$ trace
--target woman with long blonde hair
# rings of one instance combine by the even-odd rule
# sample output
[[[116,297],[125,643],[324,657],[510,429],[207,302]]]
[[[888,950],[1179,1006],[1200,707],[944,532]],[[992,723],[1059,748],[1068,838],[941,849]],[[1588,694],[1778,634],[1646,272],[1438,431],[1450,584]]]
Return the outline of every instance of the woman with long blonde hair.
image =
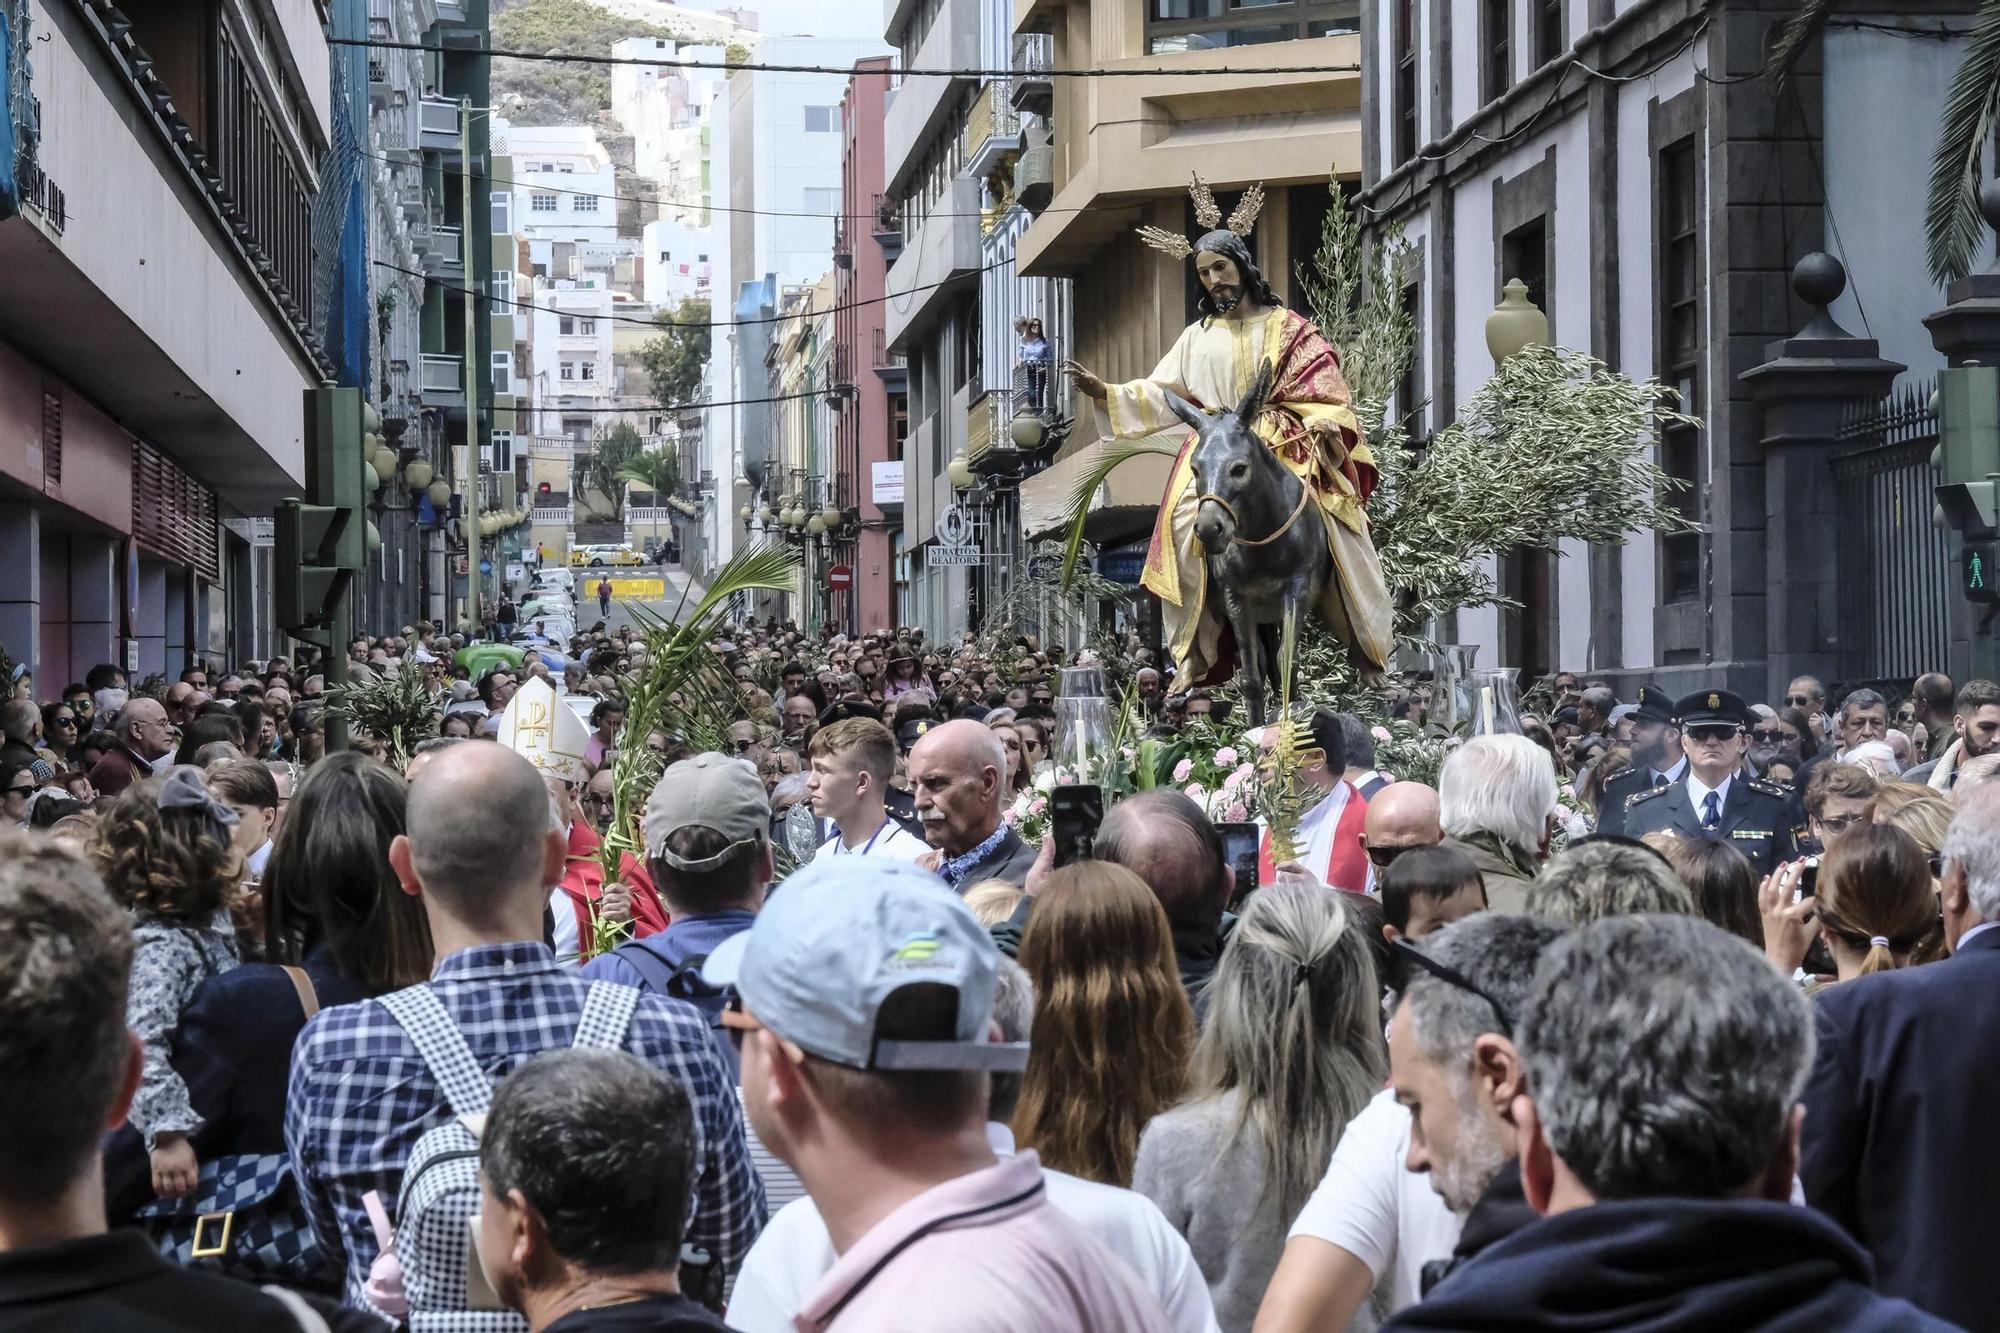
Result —
[[[1049,1168],[1120,1187],[1129,1185],[1142,1129],[1183,1092],[1194,1033],[1193,1013],[1179,979],[1168,918],[1151,890],[1131,871],[1108,862],[1086,861],[1053,872],[1022,937],[1018,960],[1032,978],[1036,999],[1029,1058],[1013,1123],[1018,1146],[1035,1149]]]
[[[1151,1198],[1188,1240],[1211,1291],[1219,1324],[1228,1333],[1251,1328],[1266,1286],[1282,1253],[1289,1225],[1324,1174],[1344,1127],[1381,1088],[1387,1075],[1376,968],[1357,913],[1342,904],[1345,895],[1315,886],[1280,883],[1252,895],[1221,957],[1185,1101],[1154,1119],[1142,1134],[1132,1187]]]

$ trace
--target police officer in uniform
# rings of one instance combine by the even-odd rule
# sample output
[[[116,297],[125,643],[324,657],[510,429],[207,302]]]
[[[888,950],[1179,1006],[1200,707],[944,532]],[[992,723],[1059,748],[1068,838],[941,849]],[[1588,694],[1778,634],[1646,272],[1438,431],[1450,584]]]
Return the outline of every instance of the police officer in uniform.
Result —
[[[1675,709],[1675,701],[1656,685],[1641,686],[1632,719],[1631,755],[1633,764],[1610,775],[1604,782],[1597,812],[1597,831],[1602,834],[1622,834],[1625,810],[1632,798],[1648,790],[1678,782],[1685,777],[1688,765],[1683,750],[1681,730]]]
[[[1742,698],[1726,690],[1706,690],[1680,698],[1675,707],[1688,764],[1682,780],[1642,792],[1627,802],[1623,832],[1634,837],[1661,830],[1683,837],[1706,837],[1724,841],[1745,855],[1760,878],[1797,855],[1797,832],[1789,787],[1750,776],[1743,770],[1751,713]]]

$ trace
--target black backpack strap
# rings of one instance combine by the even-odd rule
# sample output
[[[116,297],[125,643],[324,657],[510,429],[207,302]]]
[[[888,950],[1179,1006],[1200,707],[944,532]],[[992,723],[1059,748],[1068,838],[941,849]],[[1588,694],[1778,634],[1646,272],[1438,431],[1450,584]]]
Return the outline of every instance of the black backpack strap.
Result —
[[[680,970],[669,966],[666,961],[637,941],[629,941],[616,947],[611,953],[639,973],[646,989],[662,995],[670,995]]]
[[[707,954],[688,955],[678,967],[670,966],[665,960],[638,941],[629,941],[616,947],[612,952],[638,972],[647,988],[661,995],[684,999],[694,999],[706,994],[719,993],[707,989],[701,981],[700,972],[707,959]]]

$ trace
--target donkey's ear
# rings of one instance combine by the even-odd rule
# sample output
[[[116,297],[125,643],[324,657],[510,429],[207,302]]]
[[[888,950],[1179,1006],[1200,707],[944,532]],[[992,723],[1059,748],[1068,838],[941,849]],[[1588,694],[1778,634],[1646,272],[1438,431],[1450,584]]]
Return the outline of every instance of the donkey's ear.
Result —
[[[1169,407],[1181,421],[1197,431],[1201,430],[1208,417],[1203,411],[1171,390],[1162,390]]]
[[[1244,424],[1252,423],[1261,412],[1271,388],[1274,375],[1274,364],[1268,359],[1261,362],[1257,374],[1235,412],[1237,419]]]

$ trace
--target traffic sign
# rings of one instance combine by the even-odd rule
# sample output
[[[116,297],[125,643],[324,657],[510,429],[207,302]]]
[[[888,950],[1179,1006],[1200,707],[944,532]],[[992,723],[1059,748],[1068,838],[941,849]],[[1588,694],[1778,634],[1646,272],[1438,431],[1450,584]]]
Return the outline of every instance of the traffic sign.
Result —
[[[837,590],[844,590],[853,587],[853,570],[849,565],[837,564],[829,568],[826,575],[826,581],[829,588]]]
[[[482,575],[490,575],[493,569],[493,565],[491,559],[481,559],[479,567]]]

